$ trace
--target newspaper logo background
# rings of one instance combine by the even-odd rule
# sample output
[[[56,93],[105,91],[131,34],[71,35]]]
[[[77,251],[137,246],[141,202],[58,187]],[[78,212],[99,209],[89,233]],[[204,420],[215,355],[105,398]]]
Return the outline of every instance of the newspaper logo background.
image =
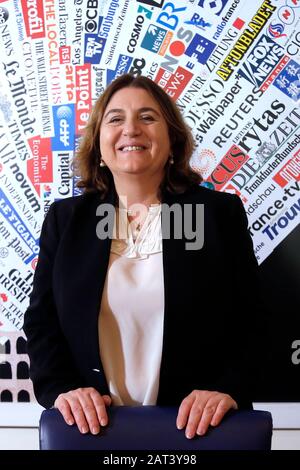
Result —
[[[106,39],[100,37],[96,34],[85,34],[84,51],[84,59],[85,63],[88,63],[99,64],[101,60],[104,50],[106,42]]]
[[[2,94],[1,89],[0,87],[0,109],[3,114],[4,121],[8,122],[12,120],[13,116],[12,105],[9,99],[9,98],[8,94]]]
[[[173,74],[164,69],[160,68],[155,79],[155,81],[159,86],[165,90],[165,91],[172,99],[177,100],[193,76],[193,74],[187,70],[182,67],[177,67],[176,71]]]
[[[195,172],[199,173],[203,178],[208,178],[208,177],[214,168],[216,166],[217,162],[216,154],[210,149],[205,148],[201,149],[198,155],[192,158],[191,165],[191,166]]]
[[[165,0],[135,0],[139,3],[140,3],[154,7],[161,8],[164,4]]]
[[[52,108],[54,123],[54,129],[55,135],[52,139],[52,150],[70,150],[74,148],[75,124],[75,112],[73,103],[68,105],[54,106]]]
[[[44,8],[43,4],[45,0],[21,0],[23,15],[26,31],[27,36],[33,38],[31,39],[44,38],[45,36],[45,29]]]
[[[0,25],[5,24],[9,16],[9,13],[7,9],[1,6],[0,7]]]
[[[282,37],[286,37],[288,35],[284,33],[285,28],[284,24],[274,21],[275,22],[271,22],[267,29],[268,34],[273,38],[278,39]]]
[[[248,161],[250,157],[246,154],[236,145],[232,145],[228,151],[223,157],[206,181],[207,181],[213,184],[215,189],[220,190],[231,180],[233,180],[234,175],[236,175],[239,169]]]
[[[209,22],[205,20],[203,16],[202,16],[198,13],[193,13],[193,14],[190,20],[186,20],[184,23],[186,24],[195,26],[200,29],[204,31],[208,28],[212,27],[212,23]]]
[[[38,241],[31,233],[14,208],[2,190],[0,188],[0,211],[7,220],[18,236],[23,239],[25,243],[32,252],[32,253],[36,254],[39,252]]]
[[[38,194],[40,195],[40,183],[49,183],[53,181],[52,151],[51,150],[51,138],[46,138],[34,137],[28,140],[32,153],[33,157],[34,158],[27,160],[27,172],[28,176],[35,188]]]
[[[202,7],[203,9],[210,10],[214,15],[219,16],[222,12],[228,2],[228,0],[199,0],[198,2],[198,6]]]
[[[156,25],[152,24],[150,24],[142,42],[140,46],[144,48],[155,53],[158,53],[162,44],[167,33],[167,30],[164,29]]]
[[[295,19],[295,14],[294,9],[287,5],[280,7],[277,12],[278,17],[281,21],[287,25],[294,23]],[[299,0],[295,0],[296,3]]]
[[[212,53],[217,44],[196,33],[193,39],[187,48],[185,54],[193,59],[195,59],[201,64],[205,64]]]
[[[286,66],[274,81],[274,86],[276,87],[286,95],[294,101],[300,103],[300,66],[297,62],[291,59]]]
[[[131,57],[124,54],[120,54],[117,62],[115,70],[107,69],[107,83],[109,83],[114,79],[118,77],[123,74],[128,73],[133,59]]]
[[[280,61],[280,59],[284,56],[285,52],[284,48],[279,45],[267,36],[266,35],[262,35],[258,42],[257,42],[248,56],[245,62],[238,71],[240,75],[259,88],[261,85]]]
[[[300,181],[300,148],[292,158],[288,160],[282,168],[273,176],[273,180],[282,188],[283,188],[290,182],[294,180],[296,181]],[[297,143],[299,146],[300,140],[300,135],[296,135]]]

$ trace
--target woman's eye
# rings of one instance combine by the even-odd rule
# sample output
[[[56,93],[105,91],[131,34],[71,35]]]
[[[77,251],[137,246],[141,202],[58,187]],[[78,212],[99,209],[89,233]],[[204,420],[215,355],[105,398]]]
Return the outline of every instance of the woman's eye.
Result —
[[[153,116],[149,115],[142,115],[141,118],[142,120],[147,121],[152,121],[154,120]]]
[[[109,121],[109,123],[117,123],[121,121],[121,117],[112,117]]]

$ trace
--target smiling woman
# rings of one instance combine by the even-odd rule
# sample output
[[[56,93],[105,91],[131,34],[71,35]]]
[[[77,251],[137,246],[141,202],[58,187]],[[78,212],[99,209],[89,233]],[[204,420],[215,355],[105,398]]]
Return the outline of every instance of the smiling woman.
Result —
[[[29,307],[25,315],[24,328],[31,365],[31,376],[38,401],[46,407],[57,406],[67,423],[77,425],[82,433],[90,432],[97,434],[108,422],[107,405],[178,405],[177,428],[185,428],[186,437],[205,434],[209,426],[218,425],[230,408],[250,408],[254,389],[259,383],[259,364],[264,363],[259,349],[264,309],[258,303],[257,265],[242,203],[237,196],[209,190],[198,185],[202,180],[190,167],[189,162],[193,148],[192,135],[171,98],[156,84],[147,78],[124,75],[112,82],[96,102],[78,152],[75,167],[80,176],[79,186],[85,190],[82,196],[55,202],[47,214],[40,239],[40,253]],[[191,244],[190,232],[196,237],[203,231],[205,244]],[[244,285],[251,287],[256,296],[245,299]],[[193,231],[179,230],[183,221],[193,227]],[[112,223],[106,222],[105,215],[108,211],[113,214]],[[204,206],[204,224],[197,216]]]

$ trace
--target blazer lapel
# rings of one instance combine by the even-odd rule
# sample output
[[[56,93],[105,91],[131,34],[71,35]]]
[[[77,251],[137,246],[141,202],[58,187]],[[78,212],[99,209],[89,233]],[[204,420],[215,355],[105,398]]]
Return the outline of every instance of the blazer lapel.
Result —
[[[160,381],[158,399],[159,404],[164,403],[166,399],[165,394],[168,387],[169,377],[172,371],[170,366],[173,362],[174,343],[177,342],[177,347],[180,348],[180,344],[176,339],[180,331],[182,321],[184,321],[180,307],[182,295],[182,290],[186,287],[182,284],[185,280],[184,273],[189,266],[184,266],[184,251],[185,246],[183,237],[178,239],[174,238],[174,220],[170,217],[170,225],[167,215],[165,219],[164,210],[181,201],[175,196],[165,191],[162,201],[162,216],[163,258],[164,288],[164,296],[165,300],[164,317],[163,338],[162,359],[160,373]],[[183,207],[179,203],[180,210]],[[177,315],[180,310],[181,316]]]
[[[169,403],[171,398],[168,396],[169,384],[177,375],[180,364],[176,361],[179,349],[183,353],[182,348],[182,344],[186,344],[186,339],[185,334],[186,324],[190,321],[189,317],[195,308],[194,302],[195,296],[199,294],[199,287],[195,293],[192,287],[195,282],[195,271],[201,269],[198,267],[206,265],[206,250],[192,251],[186,250],[186,243],[192,242],[186,236],[183,223],[184,209],[184,204],[191,204],[194,210],[196,203],[200,203],[199,198],[196,198],[189,194],[175,195],[165,192],[163,199],[162,218],[163,252],[164,292],[165,298],[163,342],[162,360],[160,374],[160,382],[158,400],[158,404]],[[167,225],[168,218],[164,221],[163,213],[164,209],[164,204],[170,208],[174,203],[178,208],[178,214],[182,216],[182,235],[179,239],[173,235],[178,232],[178,225],[176,233],[174,225],[175,223],[173,218],[170,219],[170,226]]]
[[[112,223],[111,231],[105,239],[99,239],[97,235],[97,224],[106,217],[106,213],[102,217],[97,215],[97,208],[103,204],[111,204],[113,208],[115,204],[115,194],[112,190],[105,199],[101,200],[99,194],[86,194],[75,208],[74,213],[62,244],[62,261],[60,267],[61,271],[59,278],[62,284],[58,287],[63,294],[61,297],[63,304],[61,311],[65,312],[65,318],[61,319],[63,324],[67,322],[65,330],[71,336],[70,341],[76,344],[76,350],[86,370],[88,368],[92,379],[106,389],[106,383],[100,360],[98,337],[98,318],[110,253],[112,229]]]

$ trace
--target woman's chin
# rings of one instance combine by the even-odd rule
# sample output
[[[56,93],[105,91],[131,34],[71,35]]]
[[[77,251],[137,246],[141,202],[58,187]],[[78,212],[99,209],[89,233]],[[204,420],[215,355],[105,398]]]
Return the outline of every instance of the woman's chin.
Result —
[[[122,172],[131,174],[140,174],[146,171],[148,166],[145,162],[138,161],[140,162],[134,161],[128,161],[126,162],[121,162],[123,163],[119,165],[119,171]]]

